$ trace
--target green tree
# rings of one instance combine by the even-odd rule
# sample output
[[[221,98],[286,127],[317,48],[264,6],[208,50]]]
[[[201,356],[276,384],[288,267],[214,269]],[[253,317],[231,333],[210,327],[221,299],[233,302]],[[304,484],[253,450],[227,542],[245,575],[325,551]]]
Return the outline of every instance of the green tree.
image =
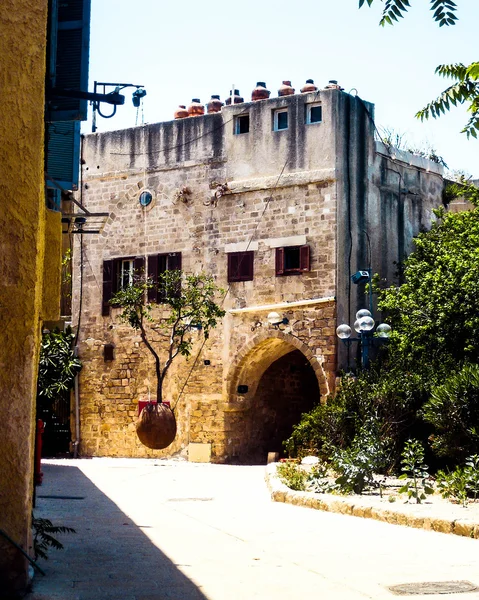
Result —
[[[421,364],[437,366],[445,363],[462,364],[466,361],[479,363],[479,347],[477,343],[479,332],[479,208],[459,213],[446,213],[443,208],[436,211],[437,220],[429,232],[420,234],[415,241],[415,251],[405,260],[404,273],[404,284],[399,287],[392,287],[380,292],[379,309],[385,311],[392,326],[391,350],[416,372]],[[467,196],[473,200],[478,191],[474,188]],[[465,186],[466,191],[474,186]]]
[[[157,381],[157,402],[161,404],[163,396],[163,384],[167,373],[176,356],[189,356],[193,347],[192,328],[202,329],[205,340],[226,312],[214,301],[217,294],[224,292],[214,284],[213,277],[203,274],[186,275],[180,270],[164,272],[159,279],[158,290],[164,307],[168,309],[168,315],[155,320],[152,316],[152,305],[144,302],[147,292],[154,284],[150,281],[141,277],[135,279],[132,285],[116,293],[110,302],[112,306],[121,308],[123,312],[118,316],[121,320],[140,332],[141,339],[154,358]],[[166,350],[164,358],[160,358],[160,351],[155,348],[151,340],[153,334],[163,337]]]
[[[57,330],[43,333],[40,351],[39,366],[37,388],[37,394],[39,402],[53,402],[64,395],[63,394],[72,388],[75,376],[81,368],[81,361],[74,355],[73,346],[74,335],[69,327],[64,333]]]
[[[422,120],[432,117],[436,118],[449,111],[451,107],[466,103],[470,118],[462,131],[469,137],[477,138],[479,127],[479,62],[473,62],[467,66],[461,63],[439,65],[436,69],[437,74],[455,81],[434,100],[429,103],[417,113],[416,117]],[[457,20],[456,11],[458,6],[451,0],[430,0],[431,9],[433,13],[433,19],[441,26],[453,26]],[[405,15],[410,5],[409,0],[385,0],[385,4],[380,22],[380,26],[392,25]],[[370,7],[375,0],[359,0],[360,9],[366,2]]]

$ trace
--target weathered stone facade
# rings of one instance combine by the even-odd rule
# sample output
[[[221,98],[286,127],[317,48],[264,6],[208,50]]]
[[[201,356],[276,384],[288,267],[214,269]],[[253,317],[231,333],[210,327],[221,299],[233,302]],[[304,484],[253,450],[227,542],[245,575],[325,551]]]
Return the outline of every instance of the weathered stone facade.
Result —
[[[337,318],[344,320],[358,308],[348,278],[360,265],[352,264],[368,254],[359,246],[366,227],[374,253],[380,254],[386,219],[405,203],[391,191],[388,207],[378,210],[389,181],[373,138],[372,106],[335,89],[225,107],[220,113],[85,137],[83,156],[83,205],[92,212],[108,211],[111,215],[101,236],[84,236],[82,249],[75,247],[73,323],[77,323],[82,286],[79,343],[83,368],[80,379],[81,451],[82,455],[159,456],[178,452],[193,444],[211,444],[211,460],[265,460],[265,450],[280,451],[278,437],[287,436],[300,414],[332,393],[338,366],[335,330]],[[134,431],[139,402],[155,389],[153,361],[137,336],[118,322],[118,308],[102,317],[102,272],[104,260],[180,253],[185,272],[213,273],[219,286],[228,290],[224,302],[226,317],[203,347],[200,333],[190,360],[178,359],[166,379],[166,395],[177,409],[178,437],[167,451],[151,451],[140,445]],[[439,202],[442,179],[437,169],[429,174],[420,166],[401,163],[402,178],[420,171],[427,190],[420,190],[421,211],[388,220],[386,226],[398,229],[388,241],[388,265],[380,264],[385,277],[394,271],[393,260],[419,229],[430,222],[431,207]],[[254,252],[253,280],[228,282],[228,254],[247,251]],[[302,269],[278,271],[278,253],[308,247],[309,263]],[[275,132],[275,110],[288,110],[288,128]],[[322,106],[322,122],[308,123],[305,119],[311,104]],[[267,314],[273,310],[289,321],[277,328],[267,323]],[[249,117],[249,133],[236,134],[237,117]],[[154,199],[146,209],[138,203],[141,192],[149,191]],[[114,360],[105,362],[103,355],[104,344],[114,344]],[[161,304],[153,309],[156,317],[163,311]],[[407,240],[395,248],[393,239]]]

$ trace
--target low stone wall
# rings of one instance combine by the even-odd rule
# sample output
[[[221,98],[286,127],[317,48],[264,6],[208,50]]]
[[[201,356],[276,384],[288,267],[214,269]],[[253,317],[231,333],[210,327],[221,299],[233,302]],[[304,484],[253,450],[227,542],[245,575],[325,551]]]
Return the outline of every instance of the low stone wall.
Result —
[[[322,494],[294,491],[283,484],[276,474],[277,463],[273,463],[267,466],[265,474],[266,482],[271,493],[272,500],[324,511],[377,520],[392,524],[399,525],[479,539],[479,517],[472,519],[464,519],[444,516],[444,510],[439,510],[432,505],[404,504],[390,508],[374,505],[369,498],[365,496],[343,497],[330,494]],[[450,508],[452,514],[455,508],[461,508],[451,504]]]

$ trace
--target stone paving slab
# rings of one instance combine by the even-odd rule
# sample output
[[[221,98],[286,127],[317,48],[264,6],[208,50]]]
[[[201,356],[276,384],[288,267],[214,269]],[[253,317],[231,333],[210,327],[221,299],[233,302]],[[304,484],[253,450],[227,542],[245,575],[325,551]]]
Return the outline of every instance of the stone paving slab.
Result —
[[[27,600],[243,600],[365,600],[393,600],[391,586],[422,582],[467,580],[479,585],[479,544],[473,539],[404,527],[272,501],[264,479],[264,467],[240,467],[157,460],[94,459],[90,460],[47,461],[44,467],[45,477],[39,495],[83,496],[84,501],[40,498],[35,513],[56,523],[76,527],[78,534],[61,536],[66,550],[51,552],[49,560],[40,562],[48,576],[35,578],[33,592]],[[479,600],[479,592],[467,593],[467,600]],[[433,595],[427,600],[439,600],[444,597]]]
[[[314,509],[375,520],[397,525],[401,525],[426,530],[452,534],[475,539],[479,539],[479,504],[463,507],[438,498],[418,504],[414,503],[388,503],[386,499],[364,495],[360,496],[343,496],[296,491],[292,490],[283,483],[276,474],[277,463],[271,463],[266,467],[265,478],[273,500]]]

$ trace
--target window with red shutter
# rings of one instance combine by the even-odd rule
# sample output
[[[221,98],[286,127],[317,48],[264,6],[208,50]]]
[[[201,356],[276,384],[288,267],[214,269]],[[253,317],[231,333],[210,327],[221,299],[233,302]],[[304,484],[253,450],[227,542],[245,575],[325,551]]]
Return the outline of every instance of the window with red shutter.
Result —
[[[247,251],[243,252],[228,253],[228,282],[248,281],[253,280],[254,274],[253,266],[254,266],[254,251]]]
[[[278,248],[276,250],[276,275],[278,276],[294,274],[298,274],[302,272],[306,272],[310,270],[310,248],[307,244],[302,246],[294,246]]]

